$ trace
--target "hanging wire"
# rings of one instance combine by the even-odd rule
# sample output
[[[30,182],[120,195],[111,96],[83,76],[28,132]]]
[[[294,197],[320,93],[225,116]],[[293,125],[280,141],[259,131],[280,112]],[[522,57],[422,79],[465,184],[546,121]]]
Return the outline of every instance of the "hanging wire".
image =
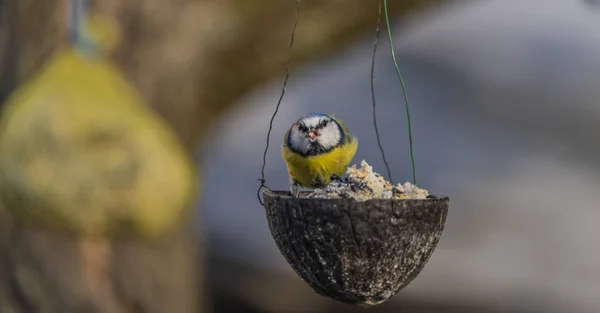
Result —
[[[416,186],[417,185],[416,174],[415,162],[413,150],[413,145],[410,114],[408,98],[403,79],[398,66],[395,55],[394,51],[394,47],[392,38],[387,6],[387,0],[383,0],[384,2],[384,8],[386,23],[391,54],[392,58],[396,71],[398,77],[401,85],[404,97],[408,127],[409,144],[412,167],[413,184]]]
[[[91,8],[90,0],[69,0],[68,21],[68,32],[70,44],[80,52],[89,57],[98,56],[100,48],[87,31],[87,25],[89,18],[90,6]]]
[[[69,0],[68,21],[68,31],[69,39],[70,43],[74,45],[79,41],[81,36],[80,34],[81,24],[82,6],[84,6],[83,0]]]
[[[382,11],[381,0],[378,0],[378,13],[375,39],[372,56],[371,68],[370,75],[371,85],[372,107],[373,122],[375,130],[377,141],[382,157],[384,164],[386,168],[389,179],[393,186],[393,180],[389,164],[388,164],[383,147],[381,143],[378,127],[376,115],[376,104],[374,84],[374,74],[376,54],[378,46],[378,42],[380,30],[381,16]],[[393,190],[396,191],[395,187]]]
[[[288,52],[288,57],[285,68],[285,76],[281,93],[279,98],[274,112],[270,120],[267,136],[265,149],[263,155],[263,160],[261,172],[260,185],[257,191],[257,197],[262,206],[264,204],[260,196],[262,189],[269,189],[266,183],[265,172],[266,162],[266,158],[268,150],[270,143],[270,137],[273,126],[274,119],[277,114],[286,90],[287,83],[289,78],[289,70],[292,58],[292,48],[293,46],[296,28],[298,23],[301,0],[297,0],[295,18],[290,37],[290,42]]]

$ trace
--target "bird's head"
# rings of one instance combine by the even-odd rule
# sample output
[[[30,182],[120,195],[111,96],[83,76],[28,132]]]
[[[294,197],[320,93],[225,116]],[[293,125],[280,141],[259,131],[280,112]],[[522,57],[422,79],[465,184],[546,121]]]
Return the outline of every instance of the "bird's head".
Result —
[[[311,113],[304,116],[294,123],[291,128],[287,140],[288,146],[293,150],[301,154],[308,155],[314,155],[328,151],[339,145],[343,141],[344,133],[342,128],[337,121],[328,115],[321,113]]]

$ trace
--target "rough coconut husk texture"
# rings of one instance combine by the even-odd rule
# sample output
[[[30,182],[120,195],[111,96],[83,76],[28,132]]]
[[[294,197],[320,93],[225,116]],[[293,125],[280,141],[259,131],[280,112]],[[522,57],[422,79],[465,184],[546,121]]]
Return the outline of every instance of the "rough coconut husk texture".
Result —
[[[431,195],[424,199],[372,199],[365,201],[358,201],[348,198],[327,199],[321,198],[293,197],[286,191],[265,191],[264,195],[267,218],[272,235],[280,251],[297,274],[319,294],[343,302],[366,307],[380,304],[389,299],[415,279],[430,258],[442,234],[447,214],[449,202],[448,197]]]
[[[353,199],[357,201],[363,201],[371,199],[407,199],[426,199],[429,194],[427,190],[418,187],[408,182],[394,186],[378,173],[373,171],[373,167],[363,160],[359,169],[354,165],[349,167],[341,181],[333,181],[323,189],[316,189],[307,195],[308,198],[322,198],[327,199],[346,198]]]

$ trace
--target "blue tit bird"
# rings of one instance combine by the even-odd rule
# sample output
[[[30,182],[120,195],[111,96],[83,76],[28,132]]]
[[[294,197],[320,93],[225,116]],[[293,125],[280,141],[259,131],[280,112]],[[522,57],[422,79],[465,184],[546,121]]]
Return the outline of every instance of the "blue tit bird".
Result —
[[[285,134],[282,149],[282,155],[287,167],[290,178],[290,193],[297,197],[299,193],[299,187],[314,188],[322,188],[329,184],[333,179],[339,180],[344,175],[358,148],[358,139],[351,134],[343,121],[328,114],[320,113],[310,113],[303,116],[290,127]]]

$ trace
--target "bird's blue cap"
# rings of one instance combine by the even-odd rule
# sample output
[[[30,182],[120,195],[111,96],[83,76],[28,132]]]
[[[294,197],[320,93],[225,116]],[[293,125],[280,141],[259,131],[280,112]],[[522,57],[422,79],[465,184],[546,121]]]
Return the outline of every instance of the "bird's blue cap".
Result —
[[[313,112],[306,114],[304,117],[322,116],[327,116],[329,115],[319,112]]]

